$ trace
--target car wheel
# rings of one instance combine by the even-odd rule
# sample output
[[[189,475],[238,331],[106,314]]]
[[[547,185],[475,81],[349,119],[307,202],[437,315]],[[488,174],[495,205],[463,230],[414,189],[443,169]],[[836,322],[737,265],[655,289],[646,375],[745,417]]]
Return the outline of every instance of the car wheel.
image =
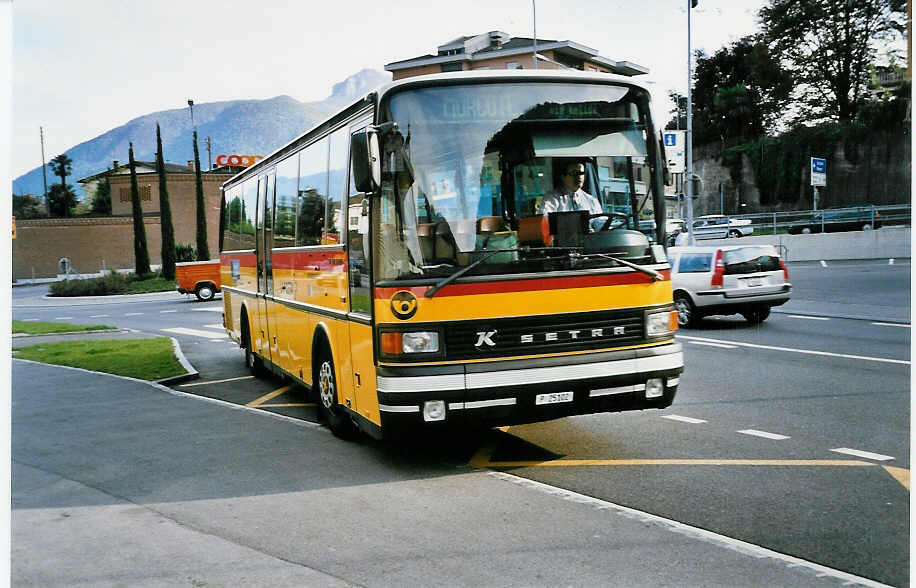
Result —
[[[805,227],[801,229],[800,233],[805,234],[811,234],[812,230],[809,227]]]
[[[739,238],[743,235],[737,230],[733,229],[728,232],[728,237],[731,238]]]
[[[334,435],[342,439],[351,440],[358,436],[358,430],[350,418],[340,410],[337,401],[337,389],[336,378],[333,361],[330,354],[325,347],[318,359],[314,380],[317,390],[318,409],[322,418]]]
[[[752,324],[759,324],[766,320],[770,314],[770,307],[758,307],[741,313],[747,321]]]
[[[245,362],[246,366],[252,375],[256,377],[261,377],[264,373],[264,368],[260,359],[254,351],[253,352],[249,329],[247,322],[247,316],[243,316],[242,339],[242,343],[245,353]]]
[[[213,299],[215,295],[215,291],[213,287],[208,284],[200,284],[195,290],[195,294],[197,298],[201,301],[208,301]]]
[[[686,294],[679,293],[675,296],[674,303],[676,312],[677,311],[679,327],[691,327],[695,326],[699,319],[695,306]]]

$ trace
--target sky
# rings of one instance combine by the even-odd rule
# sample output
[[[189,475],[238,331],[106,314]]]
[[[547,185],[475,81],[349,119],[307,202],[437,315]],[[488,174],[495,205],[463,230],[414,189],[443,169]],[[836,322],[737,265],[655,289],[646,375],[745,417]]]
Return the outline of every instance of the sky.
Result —
[[[534,25],[539,39],[568,40],[591,47],[610,60],[635,62],[651,70],[641,78],[651,89],[660,128],[670,117],[669,89],[687,93],[687,0],[464,0],[458,4],[426,0],[370,1],[256,0],[16,0],[12,4],[12,119],[10,169],[13,179],[41,164],[40,126],[44,131],[46,160],[137,117],[157,111],[186,107],[188,98],[200,103],[238,99],[263,99],[285,94],[303,102],[328,98],[334,84],[366,67],[383,71],[386,63],[437,52],[436,47],[460,36],[500,30],[515,36],[532,37]],[[766,0],[701,0],[691,14],[692,47],[711,53],[758,28],[756,14]]]

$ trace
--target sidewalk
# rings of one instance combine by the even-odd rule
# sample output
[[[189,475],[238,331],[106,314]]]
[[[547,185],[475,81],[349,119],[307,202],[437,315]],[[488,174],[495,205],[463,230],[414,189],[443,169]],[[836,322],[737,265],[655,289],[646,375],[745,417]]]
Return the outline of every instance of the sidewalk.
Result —
[[[326,429],[276,415],[175,392],[139,381],[16,360],[12,361],[12,446],[11,581],[13,585],[120,585],[143,586],[188,585],[309,586],[494,585],[832,586],[858,578],[665,519],[501,473],[478,471],[436,455],[436,450],[397,451],[370,443],[345,443],[331,436]]]

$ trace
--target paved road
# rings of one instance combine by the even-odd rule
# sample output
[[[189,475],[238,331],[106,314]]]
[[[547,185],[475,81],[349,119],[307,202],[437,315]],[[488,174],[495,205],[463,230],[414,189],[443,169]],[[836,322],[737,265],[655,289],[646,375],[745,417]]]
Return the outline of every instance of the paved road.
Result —
[[[527,479],[653,514],[888,584],[904,585],[908,583],[909,365],[909,329],[899,323],[909,319],[909,265],[877,262],[790,264],[794,299],[760,327],[750,327],[737,317],[707,319],[700,329],[680,331],[688,365],[675,406],[665,411],[587,416],[493,432],[487,436],[436,441],[435,448],[420,456],[370,442],[361,447],[368,462],[356,466],[371,469],[379,459],[453,474],[483,468],[511,472],[512,480]],[[266,395],[287,385],[279,379],[253,380],[244,372],[240,351],[219,330],[219,302],[199,303],[162,295],[147,302],[84,304],[44,307],[49,301],[14,289],[14,317],[89,319],[176,336],[203,378],[175,388],[314,422],[315,410],[295,388],[267,402]],[[282,465],[296,446],[313,448],[308,438],[303,444],[279,442],[280,454],[271,464]],[[352,463],[348,454],[325,453],[335,445],[320,445],[328,463]],[[697,585],[706,579],[687,571],[683,585]],[[455,583],[491,583],[475,577],[454,576]],[[518,583],[542,583],[539,578],[519,572]],[[791,578],[779,585],[808,585],[807,578]],[[750,575],[737,585],[767,584]],[[359,499],[358,520],[372,502]],[[531,553],[562,559],[562,554],[535,550]],[[333,478],[354,475],[348,470],[328,474]],[[698,464],[697,459],[717,460],[717,465]],[[870,320],[849,320],[852,312]],[[370,578],[366,584],[387,584]]]

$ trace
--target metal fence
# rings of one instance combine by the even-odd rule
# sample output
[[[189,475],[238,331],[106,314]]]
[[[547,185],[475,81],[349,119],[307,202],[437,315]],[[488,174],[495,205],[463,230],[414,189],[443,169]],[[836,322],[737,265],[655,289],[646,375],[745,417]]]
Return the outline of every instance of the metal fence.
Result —
[[[911,204],[878,206],[872,205],[863,205],[844,208],[834,208],[818,210],[761,213],[737,215],[730,215],[732,219],[751,219],[756,234],[792,232],[829,232],[833,230],[853,230],[860,229],[868,225],[869,228],[895,226],[911,226]],[[802,231],[805,226],[809,227],[810,231]]]

